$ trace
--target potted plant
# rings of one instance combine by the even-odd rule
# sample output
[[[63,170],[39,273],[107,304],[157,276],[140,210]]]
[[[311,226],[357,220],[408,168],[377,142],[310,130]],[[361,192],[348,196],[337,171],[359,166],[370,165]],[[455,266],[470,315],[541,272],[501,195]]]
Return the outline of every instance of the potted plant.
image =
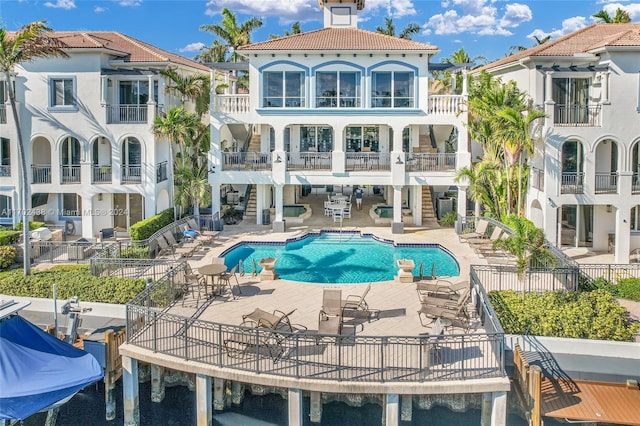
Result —
[[[229,225],[237,223],[236,216],[237,216],[237,212],[233,205],[225,205],[225,207],[224,211],[222,215],[222,219],[224,220],[224,223]]]

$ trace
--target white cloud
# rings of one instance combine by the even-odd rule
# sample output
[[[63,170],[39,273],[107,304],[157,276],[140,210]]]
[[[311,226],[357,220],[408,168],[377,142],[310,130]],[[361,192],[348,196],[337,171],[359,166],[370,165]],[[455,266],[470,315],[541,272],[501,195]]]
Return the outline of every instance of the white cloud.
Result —
[[[433,33],[440,35],[467,33],[482,35],[497,35],[508,36],[513,34],[508,28],[518,27],[521,23],[530,21],[533,17],[531,9],[527,5],[519,3],[509,3],[498,9],[499,2],[495,0],[442,0],[441,5],[445,8],[449,8],[445,12],[433,15],[423,26],[423,35],[429,35]]]
[[[129,7],[135,7],[140,6],[140,5],[142,2],[142,0],[120,0],[119,3],[120,6]]]
[[[199,52],[202,48],[206,46],[204,43],[200,42],[194,42],[196,43],[191,43],[182,48],[179,49],[179,52]]]
[[[54,2],[49,2],[49,1],[44,3],[44,6],[52,8],[60,8],[68,10],[76,7],[75,2],[75,0],[57,0]]]
[[[304,22],[322,20],[322,16],[316,2],[311,2],[307,0],[264,0],[260,1],[250,0],[209,0],[206,5],[205,15],[212,16],[218,15],[224,7],[228,8],[235,14],[255,16],[260,18],[273,17],[279,17],[280,24],[289,24],[297,21]]]
[[[549,35],[554,39],[566,34],[573,32],[588,25],[587,18],[582,16],[576,16],[563,20],[561,29],[554,29],[548,32],[540,29],[536,29],[526,37],[533,39],[535,35],[539,38],[543,38]]]
[[[394,18],[399,18],[416,15],[416,11],[412,0],[366,0],[365,7],[362,11],[363,15],[374,14],[383,9],[385,15]]]
[[[618,2],[614,3],[609,1],[607,4],[602,7],[612,18],[615,14],[616,10],[619,8],[628,12],[630,16],[632,21],[636,21],[640,16],[640,3],[622,4]]]
[[[94,12],[97,13],[101,13],[106,11],[107,9],[103,7],[97,6],[94,8]]]

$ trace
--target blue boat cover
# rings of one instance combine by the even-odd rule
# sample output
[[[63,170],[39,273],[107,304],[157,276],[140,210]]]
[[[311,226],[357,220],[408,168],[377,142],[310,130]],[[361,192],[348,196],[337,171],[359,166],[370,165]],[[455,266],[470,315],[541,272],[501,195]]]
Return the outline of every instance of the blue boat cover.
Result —
[[[102,378],[103,374],[102,368],[93,355],[72,346],[43,331],[18,315],[0,320],[0,419],[9,419],[22,420],[73,394],[88,385]]]

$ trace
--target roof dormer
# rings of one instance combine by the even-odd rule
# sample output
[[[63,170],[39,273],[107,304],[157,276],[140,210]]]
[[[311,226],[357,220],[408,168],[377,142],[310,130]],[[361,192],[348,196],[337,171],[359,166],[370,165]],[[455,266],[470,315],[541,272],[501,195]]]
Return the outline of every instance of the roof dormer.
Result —
[[[357,28],[357,15],[358,11],[363,9],[365,0],[318,0],[318,4],[324,11],[324,28],[341,28],[350,27]]]

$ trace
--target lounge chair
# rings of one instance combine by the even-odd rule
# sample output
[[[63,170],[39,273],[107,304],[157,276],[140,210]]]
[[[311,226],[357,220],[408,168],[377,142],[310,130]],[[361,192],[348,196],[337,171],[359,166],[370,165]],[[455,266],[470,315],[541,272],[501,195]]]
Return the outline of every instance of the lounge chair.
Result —
[[[429,297],[424,297],[420,302],[424,304],[428,304],[453,310],[457,310],[462,304],[463,307],[467,303],[471,293],[471,290],[467,282],[465,287],[459,293],[451,293],[451,298]]]
[[[421,308],[418,313],[421,324],[424,326],[428,325],[423,320],[423,315],[427,318],[435,319],[440,318],[451,320],[466,330],[469,328],[469,316],[466,311],[466,305],[470,294],[470,290],[463,293],[455,303],[442,304],[434,303],[432,298],[424,298],[421,303]]]
[[[293,310],[288,313],[279,310],[275,310],[271,313],[268,312],[257,307],[254,311],[249,314],[243,315],[243,322],[252,321],[257,328],[266,328],[275,331],[279,331],[294,332],[294,328],[293,328],[289,318],[296,309]]]
[[[190,257],[193,253],[196,247],[177,247],[169,244],[163,236],[161,236],[156,239],[158,245],[160,248],[159,256],[167,254],[171,254],[175,260],[177,254],[181,257]]]
[[[255,331],[255,322],[248,320],[242,323],[239,327],[226,334],[223,339],[223,344],[227,357],[236,358],[251,356],[266,355],[276,364],[284,352],[281,341],[273,338],[273,333],[266,330],[260,331]]]
[[[188,225],[191,229],[197,230],[200,229],[198,232],[201,234],[196,238],[202,241],[206,244],[211,245],[213,244],[214,239],[218,237],[220,233],[219,231],[213,231],[203,230],[199,228],[194,218],[190,218],[186,220]]]
[[[323,304],[319,313],[318,324],[318,334],[329,334],[334,335],[341,334],[342,322],[342,293],[341,289],[324,289],[323,294]]]
[[[350,310],[358,312],[364,312],[369,320],[371,319],[372,313],[365,299],[367,295],[371,288],[371,283],[369,283],[362,294],[363,295],[349,295],[344,299],[343,299],[341,304],[342,308],[342,314],[344,317],[344,310]]]
[[[494,241],[501,237],[504,231],[501,227],[495,227],[489,237],[490,238],[472,238],[465,241],[473,248],[484,247],[490,247]]]
[[[461,281],[454,283],[447,280],[438,279],[435,283],[431,281],[426,282],[420,281],[416,283],[416,290],[421,301],[425,297],[431,296],[449,298],[459,295],[461,291],[470,287],[469,281]]]
[[[461,234],[459,236],[460,241],[465,241],[474,238],[487,238],[487,233],[489,222],[484,219],[479,219],[476,225],[475,231],[469,233]]]
[[[174,236],[171,232],[167,231],[162,234],[169,244],[174,247],[194,248],[198,248],[200,246],[200,242],[191,242],[183,240],[181,243],[177,242]]]

